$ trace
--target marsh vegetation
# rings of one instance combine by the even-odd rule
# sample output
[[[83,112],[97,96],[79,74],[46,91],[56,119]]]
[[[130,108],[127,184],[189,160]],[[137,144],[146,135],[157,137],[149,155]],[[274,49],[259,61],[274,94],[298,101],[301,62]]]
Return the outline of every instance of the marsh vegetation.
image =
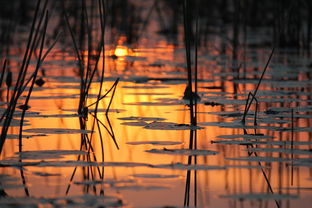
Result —
[[[312,124],[312,72],[311,49],[312,5],[308,0],[293,1],[209,0],[148,0],[98,0],[34,1],[12,0],[0,2],[0,114],[1,118],[0,157],[0,206],[33,207],[243,207],[310,207],[312,183]]]

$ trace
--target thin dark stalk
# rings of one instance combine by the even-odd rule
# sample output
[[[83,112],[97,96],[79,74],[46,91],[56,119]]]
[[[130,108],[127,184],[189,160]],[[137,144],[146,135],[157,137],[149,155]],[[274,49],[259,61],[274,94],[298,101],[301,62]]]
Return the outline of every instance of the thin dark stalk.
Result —
[[[109,126],[112,137],[113,140],[118,150],[119,150],[119,147],[117,142],[116,139],[112,126],[108,116],[106,114],[106,119]]]
[[[44,54],[41,59],[39,64],[39,68],[40,68],[45,59],[54,47],[58,40],[59,40],[61,33],[59,33],[54,41]],[[29,78],[24,85],[22,89],[22,91],[24,91],[29,83],[33,78],[35,75],[35,71]]]
[[[21,180],[22,178],[22,183],[24,187],[25,194],[28,198],[30,196],[28,187],[26,181],[26,179],[24,175],[24,170],[22,167],[20,170]]]
[[[253,100],[256,95],[263,78],[266,71],[273,55],[274,53],[275,47],[273,47],[273,48],[270,55],[268,60],[265,66],[257,85],[255,90],[253,94],[253,97],[249,103],[248,104],[248,100],[245,107],[244,116],[242,120],[244,124],[246,114],[247,114],[251,106]],[[249,95],[248,96],[249,98]]]
[[[34,74],[33,80],[29,89],[28,94],[25,101],[24,106],[21,117],[19,133],[19,151],[22,151],[22,134],[24,119],[27,108],[30,98],[32,92],[36,79],[40,66],[43,50],[46,33],[46,31],[48,23],[48,10],[46,13],[45,22],[43,30],[39,55],[37,62],[37,65]]]
[[[101,162],[104,162],[104,146],[102,133],[100,127],[99,121],[97,119],[97,125],[99,132],[100,139],[101,149]],[[101,174],[100,178],[103,179],[104,179],[104,167],[103,165]]]
[[[194,205],[196,208],[197,204],[197,170],[194,170]],[[195,130],[194,148],[196,151],[197,147],[197,130]],[[194,158],[194,165],[197,166],[197,155],[195,155]]]
[[[294,165],[293,167],[294,156],[293,152],[294,144],[293,146],[294,140],[294,111],[295,110],[291,109],[291,186],[293,186],[293,181]]]
[[[105,43],[104,45],[105,36],[106,18],[103,16],[106,14],[105,9],[105,4],[104,0],[99,0],[99,11],[100,15],[101,31],[102,35],[101,33],[102,40],[101,38],[102,55],[102,66],[101,71],[100,86],[97,98],[97,100],[99,100],[101,96],[102,92],[104,78],[105,68]],[[97,113],[99,102],[97,102],[95,108],[95,115],[96,117]],[[100,55],[99,53],[99,57],[100,59]],[[90,88],[90,83],[89,86]],[[97,64],[96,65],[97,67]]]
[[[26,76],[28,69],[28,68],[32,55],[36,49],[37,47],[37,45],[40,41],[38,39],[40,35],[40,31],[41,25],[44,19],[45,15],[45,13],[47,5],[47,0],[44,3],[43,10],[38,23],[35,34],[34,35],[34,40],[33,38],[31,49],[22,75],[20,80],[18,80],[18,93],[21,94],[22,92],[22,88],[24,81],[25,83]],[[19,97],[18,95],[17,97]]]
[[[10,88],[12,84],[12,76],[13,76],[11,71],[9,69],[6,77],[7,94],[7,103],[9,103],[10,92]]]
[[[189,206],[190,196],[190,188],[191,174],[191,170],[189,170],[187,171],[186,184],[185,189],[184,202],[184,206]],[[189,149],[193,149],[194,139],[194,130],[190,130],[190,138]],[[192,156],[188,156],[188,163],[186,164],[191,165],[192,161]]]
[[[17,79],[17,83],[16,83],[10,103],[4,115],[3,114],[3,119],[5,116],[5,118],[1,132],[0,145],[0,154],[2,151],[3,147],[7,133],[9,127],[12,119],[19,96],[16,96],[17,92],[18,92],[21,85],[22,85],[21,81],[25,68],[29,63],[28,61],[27,63],[28,56],[32,54],[32,49],[31,44],[33,40],[33,36],[35,24],[36,23],[39,9],[40,8],[41,0],[38,0],[31,28],[27,44],[26,49],[23,60]]]
[[[7,63],[7,59],[5,59],[3,65],[1,74],[0,79],[0,86],[1,88],[2,84],[4,76],[6,69]]]
[[[266,182],[268,186],[268,190],[273,194],[274,194],[274,192],[269,180],[265,171],[260,161],[259,160],[258,164],[264,177]],[[258,156],[257,152],[249,152],[248,150],[248,156],[251,156],[253,153],[257,158]],[[280,204],[279,203],[276,199],[274,200],[278,208],[280,208]],[[247,134],[247,132],[244,128],[244,134]],[[251,144],[250,146],[253,148],[254,146]]]
[[[107,121],[109,125],[110,129],[108,129],[104,123],[96,117],[95,116],[95,115],[91,113],[91,114],[99,123],[100,124],[104,127],[111,137],[112,138],[117,149],[119,149],[119,147],[115,137],[114,132],[112,128],[111,124],[107,115],[106,116]]]
[[[84,71],[83,60],[82,56],[79,51],[77,43],[75,39],[74,34],[69,22],[68,16],[66,12],[67,11],[64,11],[64,15],[66,24],[70,32],[71,37],[78,60],[79,67],[80,81],[80,100],[78,109],[78,113],[81,114],[82,112],[83,107],[84,103],[84,89],[85,83],[83,77]]]
[[[110,99],[110,100],[105,113],[106,115],[107,116],[111,105],[114,97],[118,82],[117,82],[113,90],[112,95]]]
[[[110,89],[102,96],[93,103],[87,106],[87,108],[88,108],[96,104],[101,100],[107,96],[107,93],[108,95],[110,91],[114,89],[117,84],[118,84],[119,79],[118,77]]]
[[[188,84],[187,87],[188,93],[190,96],[189,101],[190,99],[190,113],[191,125],[193,125],[195,124],[194,117],[193,100],[194,98],[192,88],[192,77],[191,58],[191,30],[190,17],[191,19],[189,4],[189,0],[184,0],[183,9],[184,29],[184,37],[186,53],[187,67]]]
[[[195,96],[199,95],[198,94],[198,49],[199,33],[198,13],[198,9],[197,7],[196,17],[196,21],[195,28],[196,26],[195,43],[195,75]],[[197,125],[197,97],[195,97],[195,104],[194,125]]]
[[[198,13],[198,8],[197,6],[196,17],[196,21],[195,28],[196,26],[195,41],[195,68],[195,96],[197,96],[198,94],[198,50],[199,32],[199,26]],[[197,172],[198,171],[194,170],[194,205],[196,208],[197,204]],[[195,104],[194,109],[195,107],[194,121],[194,125],[197,125],[197,98],[195,97]],[[195,151],[197,148],[197,130],[195,130],[194,147]],[[197,155],[195,155],[194,158],[194,163],[196,167],[197,165]]]

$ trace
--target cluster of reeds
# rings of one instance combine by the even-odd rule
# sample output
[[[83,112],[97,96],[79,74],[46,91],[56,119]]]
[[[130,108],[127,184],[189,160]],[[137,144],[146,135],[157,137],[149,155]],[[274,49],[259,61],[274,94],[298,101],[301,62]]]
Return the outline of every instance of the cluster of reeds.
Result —
[[[78,109],[80,128],[83,130],[91,129],[92,133],[90,135],[86,134],[81,134],[81,143],[80,150],[84,150],[89,154],[85,155],[78,155],[78,161],[82,160],[87,161],[99,161],[96,157],[92,142],[95,128],[97,127],[100,140],[102,153],[101,160],[103,163],[104,159],[104,146],[103,137],[101,129],[104,128],[113,140],[118,150],[119,149],[113,130],[108,117],[108,113],[118,84],[119,79],[118,78],[107,92],[102,95],[104,86],[105,60],[105,32],[107,13],[106,2],[103,0],[98,0],[97,4],[88,4],[88,1],[81,1],[81,13],[80,24],[81,28],[79,39],[79,41],[77,41],[70,23],[70,19],[64,7],[64,18],[71,37],[74,48],[78,61],[80,84],[80,96]],[[106,118],[108,125],[107,127],[100,119],[99,121],[97,114],[100,101],[106,97],[111,92],[111,97],[106,109]],[[96,101],[88,105],[88,100],[92,83],[95,81],[96,75],[98,75],[100,85],[97,95]],[[84,168],[86,172],[85,176],[95,178],[95,172],[98,172],[99,178],[104,179],[104,166],[101,171],[98,166],[95,171],[93,166]],[[91,127],[88,127],[88,117],[89,113],[92,116],[93,120]],[[75,168],[72,174],[70,181],[71,182],[75,175],[77,168]],[[101,27],[98,34],[94,32],[96,27]],[[97,22],[93,19],[99,14],[99,22]],[[69,182],[66,193],[68,193],[71,187]],[[102,66],[99,67],[100,60],[102,60]],[[93,112],[88,108],[94,107]],[[100,36],[99,40],[96,39]]]
[[[22,109],[19,132],[19,151],[23,150],[22,149],[22,133],[25,114],[29,108],[28,104],[36,81],[38,73],[43,62],[56,43],[57,39],[50,45],[48,49],[44,52],[44,47],[47,28],[48,24],[49,14],[47,10],[47,1],[42,2],[41,0],[38,0],[28,39],[27,45],[24,54],[22,62],[17,76],[16,81],[13,86],[12,72],[6,68],[7,64],[6,60],[4,61],[2,74],[1,75],[1,83],[3,79],[4,73],[7,73],[6,84],[8,89],[7,96],[7,107],[4,113],[1,117],[2,125],[0,143],[0,152],[1,154],[4,145],[7,134],[9,128],[15,112],[16,108],[21,96],[25,91],[26,87],[29,87],[26,98],[23,104],[18,108]],[[36,63],[35,67],[30,76],[27,76],[30,66],[30,62],[36,55]],[[35,53],[39,50],[39,54]],[[12,86],[13,90],[10,90]]]
[[[192,34],[192,12],[190,2],[189,0],[184,0],[183,5],[184,34],[185,50],[186,54],[187,72],[187,86],[185,90],[183,98],[189,100],[190,120],[190,125],[195,128],[197,124],[197,101],[201,98],[198,96],[197,69],[197,61],[198,33],[199,35],[198,26],[198,16],[196,16],[195,21],[195,35]],[[191,180],[192,174],[191,169],[187,171],[186,181],[184,201],[184,206],[190,206],[190,200]],[[197,133],[196,129],[190,129],[189,149],[197,149]],[[197,206],[197,172],[198,171],[194,170],[194,177],[193,175],[194,183],[194,206]],[[188,156],[188,165],[190,165],[194,162],[195,166],[197,163],[197,156]],[[194,67],[192,67],[192,44],[194,47]],[[193,42],[192,40],[194,36],[195,37]]]

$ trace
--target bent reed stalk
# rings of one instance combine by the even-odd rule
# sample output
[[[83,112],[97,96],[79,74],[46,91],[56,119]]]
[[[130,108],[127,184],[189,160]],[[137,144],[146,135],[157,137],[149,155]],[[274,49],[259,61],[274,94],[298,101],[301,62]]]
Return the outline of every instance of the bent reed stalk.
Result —
[[[2,126],[0,141],[0,155],[2,151],[5,141],[7,134],[9,128],[19,99],[26,87],[25,83],[26,75],[27,74],[31,58],[35,51],[39,34],[41,34],[40,30],[41,26],[41,23],[43,20],[47,4],[47,0],[44,2],[42,12],[40,18],[39,16],[41,4],[41,0],[38,0],[37,2],[33,20],[28,38],[27,44],[22,63],[18,74],[16,83],[9,102],[7,108],[1,118],[1,121],[4,120]],[[38,64],[38,69],[41,64]]]

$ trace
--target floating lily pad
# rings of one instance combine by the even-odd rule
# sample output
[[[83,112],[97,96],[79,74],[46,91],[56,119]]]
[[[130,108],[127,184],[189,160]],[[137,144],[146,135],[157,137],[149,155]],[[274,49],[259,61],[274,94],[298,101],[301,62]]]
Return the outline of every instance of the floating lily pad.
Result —
[[[134,121],[132,122],[125,122],[121,123],[121,125],[134,126],[144,126],[148,125],[148,123],[143,121]]]
[[[144,85],[142,86],[137,85],[133,86],[122,86],[122,88],[133,89],[159,89],[168,88],[168,86],[152,85]]]
[[[181,105],[186,105],[186,102],[182,100],[174,100],[174,101],[170,99],[170,100],[154,102],[138,102],[128,103],[124,103],[124,105],[134,105],[151,106],[164,106]]]
[[[49,114],[51,115],[37,114],[39,115],[35,115],[31,117],[36,117],[51,118],[49,117],[54,118],[52,117],[57,118],[70,118],[81,117],[81,115],[77,114]]]
[[[170,164],[166,164],[154,165],[151,167],[158,168],[170,169],[187,170],[223,170],[227,168],[224,166],[219,166],[201,165],[191,165],[179,163],[172,163]]]
[[[14,153],[16,154],[18,158],[25,159],[37,160],[38,159],[42,160],[45,159],[50,159],[63,158],[63,156],[68,155],[80,155],[87,154],[87,153],[83,151],[73,150],[43,150],[39,151],[26,151]]]
[[[233,145],[250,145],[254,143],[252,141],[248,141],[234,140],[218,140],[216,141],[211,141],[212,145],[214,143],[220,144]]]
[[[312,150],[310,149],[293,149],[287,148],[289,149],[281,148],[248,148],[247,151],[254,152],[275,152],[289,154],[306,155],[312,155]]]
[[[172,95],[172,93],[160,93],[154,92],[156,93],[151,92],[147,92],[145,93],[126,93],[129,95],[146,95],[157,96]]]
[[[61,176],[61,174],[55,173],[50,173],[35,171],[37,172],[32,172],[32,174],[39,176],[45,177],[56,176]]]
[[[23,134],[22,137],[22,138],[27,139],[35,137],[39,137],[48,136],[45,134],[39,134],[27,135]],[[19,139],[19,135],[15,134],[10,134],[6,136],[6,139]]]
[[[117,118],[120,120],[131,120],[146,121],[162,121],[167,119],[155,117],[138,117],[130,116],[132,117],[127,117]]]
[[[10,125],[12,127],[19,127],[20,125],[20,120],[12,119]],[[30,125],[28,120],[24,119],[23,127],[24,126],[29,126]],[[3,118],[0,122],[0,126],[2,127],[4,120]]]
[[[173,175],[157,174],[136,174],[132,175],[133,177],[138,178],[153,178],[162,179],[173,178],[177,178],[181,176],[179,175]]]
[[[39,100],[54,99],[52,100],[57,99],[71,99],[78,98],[78,94],[70,94],[66,95],[58,95],[42,96],[31,96],[32,101],[33,100],[35,99]],[[26,99],[26,97],[21,97],[21,99]]]
[[[278,157],[261,157],[251,156],[249,157],[232,158],[226,158],[226,160],[240,161],[257,162],[285,162],[290,161],[290,159]]]
[[[259,193],[253,193],[251,194],[242,194],[224,195],[219,196],[222,198],[229,198],[241,200],[276,200],[291,199],[295,199],[299,197],[297,195],[285,194],[277,194]]]
[[[20,162],[17,158],[13,158],[10,160],[0,160],[0,167],[24,167],[28,166],[45,167],[83,167],[87,166],[100,167],[146,167],[152,167],[152,165],[150,164],[145,163],[125,162],[106,162],[76,161],[71,160],[61,161],[48,161],[28,162]]]
[[[146,152],[152,153],[163,154],[178,155],[182,155],[195,156],[193,155],[200,156],[215,155],[219,152],[208,150],[200,150],[182,149],[170,149],[164,148],[162,149],[156,149],[146,150]]]
[[[144,128],[148,129],[159,130],[194,130],[203,129],[202,127],[189,125],[190,124],[180,124],[169,122],[152,122],[145,126]]]
[[[261,134],[237,134],[235,135],[220,135],[216,137],[219,138],[228,139],[232,139],[241,138],[250,140],[254,139],[258,140],[259,139],[271,139],[275,137]]]
[[[136,142],[127,142],[127,144],[134,145],[144,145],[148,144],[155,145],[176,145],[183,144],[182,142],[168,141],[138,141]]]
[[[85,134],[92,133],[92,131],[88,130],[75,129],[71,129],[53,128],[38,128],[34,129],[26,129],[22,131],[31,133],[48,134]]]
[[[115,188],[119,190],[130,190],[141,191],[156,190],[160,190],[171,189],[171,187],[167,185],[119,185],[112,187]]]
[[[128,184],[135,183],[138,181],[131,179],[121,180],[117,179],[119,180],[113,179],[107,179],[103,180],[87,180],[79,181],[75,181],[74,184],[79,185],[90,185],[94,186],[92,185],[104,184],[108,184],[112,186],[115,186],[117,184]]]

